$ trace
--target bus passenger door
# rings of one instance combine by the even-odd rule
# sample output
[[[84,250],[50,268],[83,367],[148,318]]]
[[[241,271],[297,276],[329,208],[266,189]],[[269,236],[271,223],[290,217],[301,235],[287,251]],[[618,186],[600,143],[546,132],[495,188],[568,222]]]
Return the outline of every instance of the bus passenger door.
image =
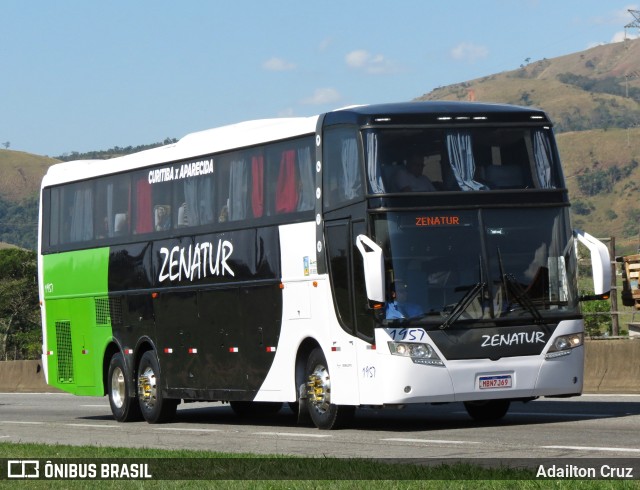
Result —
[[[366,231],[365,221],[353,221],[346,219],[326,222],[325,228],[329,268],[336,314],[342,331],[332,332],[334,362],[329,361],[330,369],[334,369],[332,384],[333,394],[341,404],[360,404],[359,384],[362,368],[358,363],[365,350],[371,352],[371,344],[366,344],[359,340],[373,341],[373,328],[372,320],[367,310],[368,306],[364,284],[362,259],[356,247],[354,238]],[[367,378],[373,370],[369,367]]]

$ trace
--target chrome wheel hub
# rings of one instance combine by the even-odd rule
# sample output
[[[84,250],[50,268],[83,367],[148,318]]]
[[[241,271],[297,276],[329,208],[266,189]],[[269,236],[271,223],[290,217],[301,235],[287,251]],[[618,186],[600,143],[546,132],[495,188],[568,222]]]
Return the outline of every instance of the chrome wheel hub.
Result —
[[[117,366],[113,371],[111,379],[111,399],[114,405],[119,409],[123,407],[125,402],[126,392],[126,387],[124,374],[122,370]]]
[[[325,366],[317,365],[309,378],[307,384],[307,391],[308,399],[311,404],[319,413],[323,414],[330,408],[331,398],[331,388],[329,374]]]
[[[157,401],[157,386],[155,372],[148,366],[138,378],[138,392],[139,398],[145,405],[148,409],[152,409],[155,405]]]

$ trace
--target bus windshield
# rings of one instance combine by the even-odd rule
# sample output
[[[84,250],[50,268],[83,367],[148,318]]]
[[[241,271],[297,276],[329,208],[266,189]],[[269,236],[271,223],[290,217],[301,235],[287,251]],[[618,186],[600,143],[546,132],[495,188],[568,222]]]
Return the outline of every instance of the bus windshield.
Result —
[[[365,130],[363,135],[366,152],[366,162],[370,193],[379,194],[410,191],[414,192],[435,191],[478,191],[512,189],[552,189],[563,187],[550,127],[534,127],[425,128],[375,129]]]
[[[511,321],[540,323],[577,315],[577,287],[575,281],[575,262],[572,237],[569,232],[566,208],[531,208],[527,209],[493,209],[450,211],[401,211],[376,214],[373,218],[374,239],[383,249],[387,274],[387,304],[386,321],[391,322],[418,322],[442,328],[463,322],[496,322]]]

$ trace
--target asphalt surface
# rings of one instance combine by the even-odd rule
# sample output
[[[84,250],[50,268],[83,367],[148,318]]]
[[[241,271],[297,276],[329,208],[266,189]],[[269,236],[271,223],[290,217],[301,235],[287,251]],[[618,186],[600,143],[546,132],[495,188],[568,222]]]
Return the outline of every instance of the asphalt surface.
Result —
[[[471,420],[461,404],[411,406],[402,410],[359,409],[349,429],[321,431],[311,427],[297,425],[292,413],[286,406],[276,415],[259,418],[240,418],[233,413],[229,406],[216,403],[194,403],[179,405],[176,420],[167,424],[151,425],[144,422],[118,423],[112,418],[107,398],[78,397],[61,393],[28,394],[0,393],[0,442],[35,442],[39,443],[196,450],[308,456],[388,458],[640,458],[640,395],[589,395],[568,399],[541,399],[526,404],[514,403],[505,418],[497,423],[479,425]]]

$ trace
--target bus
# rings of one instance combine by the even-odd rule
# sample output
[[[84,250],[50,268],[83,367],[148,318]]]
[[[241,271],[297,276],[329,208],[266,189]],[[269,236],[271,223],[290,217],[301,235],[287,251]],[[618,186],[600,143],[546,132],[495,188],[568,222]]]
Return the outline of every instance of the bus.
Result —
[[[514,402],[582,394],[585,338],[579,300],[607,297],[612,271],[606,246],[587,233],[570,229],[568,196],[549,118],[542,110],[497,104],[454,102],[411,102],[348,107],[312,117],[255,120],[190,134],[173,144],[109,160],[88,160],[54,164],[42,180],[39,234],[39,284],[43,331],[43,364],[48,384],[77,395],[108,396],[114,418],[121,422],[144,419],[153,424],[172,420],[180,403],[209,401],[228,403],[237,414],[267,414],[288,403],[300,421],[327,430],[348,424],[356,408],[463,402],[469,415],[477,421],[499,420]],[[591,255],[593,295],[580,296],[577,281],[577,243],[584,244]]]

